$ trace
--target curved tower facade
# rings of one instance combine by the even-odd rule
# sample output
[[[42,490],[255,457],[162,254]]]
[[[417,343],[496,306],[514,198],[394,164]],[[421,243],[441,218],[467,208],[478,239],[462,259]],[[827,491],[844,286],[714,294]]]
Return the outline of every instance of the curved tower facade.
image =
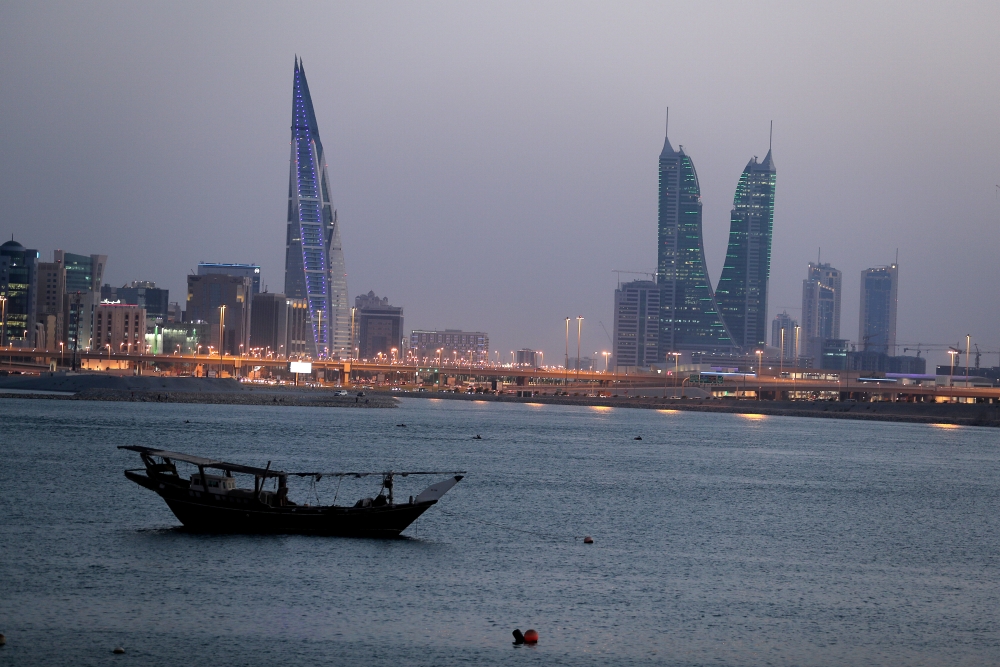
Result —
[[[727,352],[733,349],[729,334],[719,314],[707,272],[702,233],[702,204],[697,174],[691,158],[682,149],[675,151],[666,137],[659,159],[658,255],[658,280],[661,290],[659,326],[659,361],[668,353],[678,351]]]
[[[776,172],[770,148],[765,158],[760,164],[755,157],[750,160],[740,177],[734,198],[734,206],[731,213],[731,227],[725,263],[716,291],[716,298],[719,310],[736,346],[748,351],[766,344],[767,300],[773,221]]]
[[[294,76],[286,247],[285,292],[287,297],[305,301],[308,308],[306,346],[314,358],[349,357],[351,352],[350,329],[350,313],[348,304],[345,265],[336,210],[332,207],[326,161],[302,61],[296,58]]]

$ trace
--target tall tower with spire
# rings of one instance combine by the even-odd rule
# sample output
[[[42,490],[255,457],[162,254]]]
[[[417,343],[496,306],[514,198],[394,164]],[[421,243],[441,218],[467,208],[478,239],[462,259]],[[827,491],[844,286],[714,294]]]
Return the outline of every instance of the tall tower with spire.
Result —
[[[755,156],[749,161],[741,175],[736,189],[731,217],[731,226],[726,258],[716,294],[719,310],[736,346],[748,351],[766,344],[766,328],[768,285],[770,266],[776,172],[770,147],[762,163]]]
[[[726,352],[732,349],[730,336],[719,314],[706,267],[702,229],[702,207],[699,182],[693,163],[681,146],[675,151],[666,136],[659,160],[658,255],[658,282],[661,288],[659,330],[659,353],[662,361],[666,354],[683,351]]]
[[[287,216],[285,296],[306,301],[309,313],[307,321],[306,345],[314,358],[349,357],[351,352],[350,324],[345,265],[336,210],[332,207],[326,161],[302,61],[296,57],[294,73],[290,169]]]

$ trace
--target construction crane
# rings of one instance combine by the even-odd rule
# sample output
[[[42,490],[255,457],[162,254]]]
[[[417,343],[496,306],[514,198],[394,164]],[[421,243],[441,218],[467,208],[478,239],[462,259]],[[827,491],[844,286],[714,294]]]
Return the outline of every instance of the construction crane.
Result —
[[[652,277],[655,281],[656,273],[654,272],[639,271],[617,270],[612,270],[612,272],[617,274],[617,280],[619,288],[621,284],[620,277],[622,273],[626,274],[635,275],[644,275]]]

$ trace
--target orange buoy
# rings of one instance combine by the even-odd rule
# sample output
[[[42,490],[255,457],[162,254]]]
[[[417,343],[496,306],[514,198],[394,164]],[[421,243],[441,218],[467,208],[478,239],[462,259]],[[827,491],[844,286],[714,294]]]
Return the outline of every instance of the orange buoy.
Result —
[[[537,631],[533,629],[528,629],[524,634],[524,642],[528,644],[533,644],[538,642],[539,636]]]
[[[584,537],[583,542],[586,544],[593,544],[594,542],[593,538],[589,535]]]

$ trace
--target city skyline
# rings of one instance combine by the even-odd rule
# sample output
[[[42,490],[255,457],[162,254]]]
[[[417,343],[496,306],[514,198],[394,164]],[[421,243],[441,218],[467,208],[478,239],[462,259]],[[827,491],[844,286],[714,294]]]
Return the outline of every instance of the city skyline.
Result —
[[[310,62],[309,83],[325,142],[333,199],[346,226],[341,230],[354,295],[373,289],[407,308],[407,325],[487,330],[502,354],[524,347],[560,353],[564,317],[582,315],[585,354],[611,347],[601,324],[610,329],[615,270],[656,271],[650,229],[656,218],[656,176],[650,168],[650,149],[663,141],[663,109],[671,107],[671,130],[698,166],[707,275],[714,286],[725,263],[734,186],[749,155],[761,154],[771,118],[782,174],[772,252],[768,319],[783,310],[800,320],[802,267],[817,251],[844,272],[841,335],[857,333],[861,271],[898,255],[907,269],[899,291],[898,342],[953,343],[968,332],[986,350],[1000,350],[1000,312],[983,307],[973,293],[1000,273],[993,260],[1000,229],[998,91],[983,85],[997,72],[1000,48],[990,34],[1000,9],[984,6],[956,13],[933,7],[916,7],[903,17],[863,5],[806,8],[590,7],[575,13],[528,7],[400,8],[317,6],[258,8],[238,15],[208,6],[199,22],[183,21],[184,7],[49,7],[42,5],[5,5],[0,23],[0,101],[5,161],[0,168],[0,205],[7,233],[50,260],[52,248],[109,255],[108,284],[148,279],[179,296],[198,260],[257,263],[271,292],[283,288],[286,201],[280,201],[288,176],[287,58],[297,53]],[[953,272],[930,269],[962,248],[963,261]],[[763,36],[752,59],[744,55],[747,34]],[[662,39],[667,25],[697,26]],[[599,49],[580,49],[580,38],[599,38]],[[949,163],[949,169],[932,176],[926,163]],[[753,74],[766,62],[767,76]]]

